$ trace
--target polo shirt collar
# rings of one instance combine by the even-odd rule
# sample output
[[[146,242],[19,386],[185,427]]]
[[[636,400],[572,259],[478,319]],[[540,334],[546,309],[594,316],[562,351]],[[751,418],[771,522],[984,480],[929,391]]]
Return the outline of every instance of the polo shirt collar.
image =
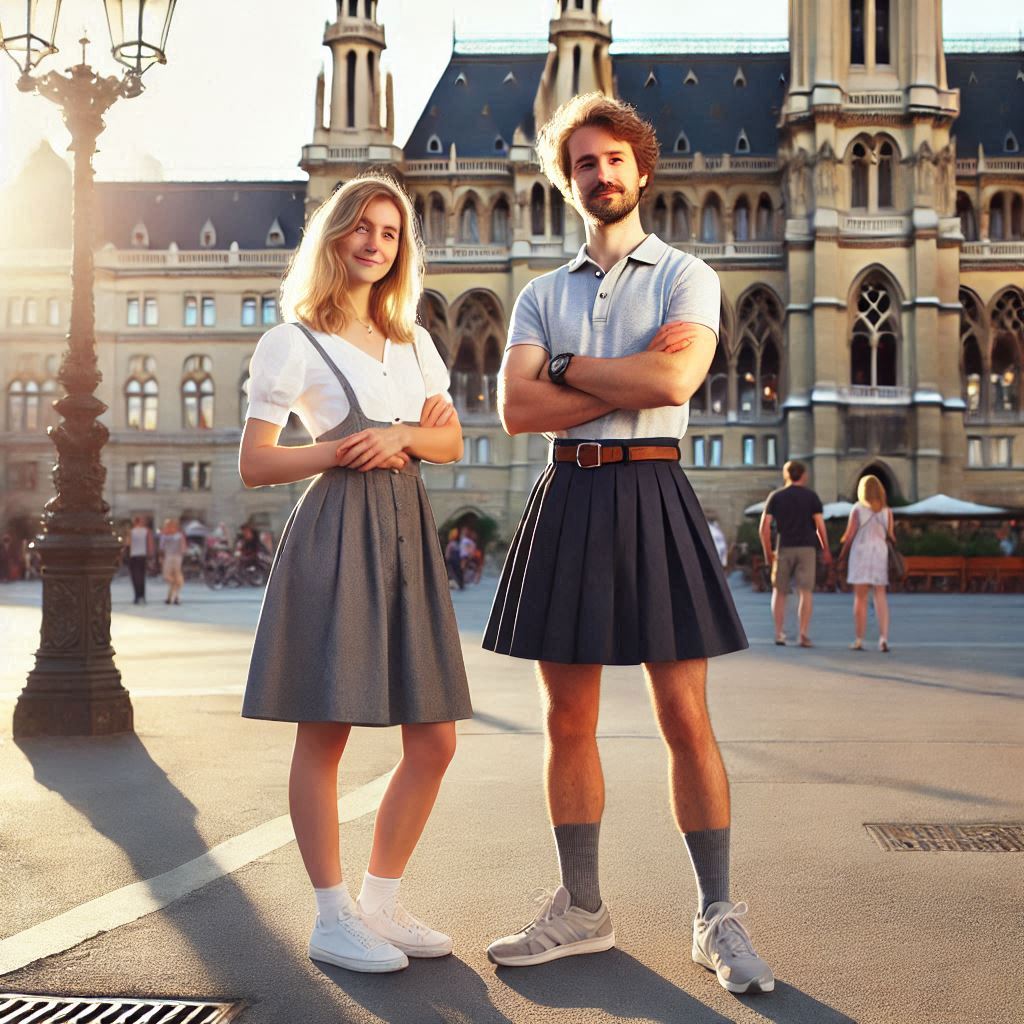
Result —
[[[656,265],[667,250],[667,244],[651,233],[628,254],[626,258],[650,265]],[[589,263],[596,266],[589,256],[585,242],[568,266],[568,272],[574,272]]]

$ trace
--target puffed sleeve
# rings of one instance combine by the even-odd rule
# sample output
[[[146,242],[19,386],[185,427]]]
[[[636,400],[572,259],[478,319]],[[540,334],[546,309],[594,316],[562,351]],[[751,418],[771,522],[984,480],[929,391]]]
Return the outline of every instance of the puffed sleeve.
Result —
[[[288,323],[276,326],[262,336],[250,361],[249,400],[246,416],[284,426],[297,399],[304,389],[306,368],[304,347],[298,329]]]
[[[428,331],[420,325],[415,326],[415,342],[424,381],[426,399],[438,394],[443,394],[448,402],[452,401],[449,393],[450,381],[449,372]]]

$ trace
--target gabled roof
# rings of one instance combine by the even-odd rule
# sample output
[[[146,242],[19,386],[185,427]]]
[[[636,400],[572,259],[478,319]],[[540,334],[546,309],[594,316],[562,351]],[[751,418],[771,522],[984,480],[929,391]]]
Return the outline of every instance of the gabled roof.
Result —
[[[111,243],[118,248],[132,248],[132,232],[137,224],[145,224],[151,249],[164,250],[173,242],[182,250],[199,250],[201,229],[209,219],[216,230],[215,250],[226,250],[236,241],[240,249],[262,250],[267,248],[267,234],[276,218],[285,234],[285,248],[294,248],[298,243],[303,225],[307,182],[161,182],[139,183],[97,182],[97,239],[100,246]]]
[[[522,126],[529,137],[533,135],[533,105],[546,59],[543,54],[463,54],[456,52],[452,56],[405,145],[404,154],[407,159],[447,158],[453,142],[460,157],[482,157],[502,155],[495,147],[495,138],[499,136],[511,146],[516,128]],[[441,154],[428,151],[428,141],[435,134],[441,142]]]
[[[785,53],[751,54],[620,54],[612,59],[619,97],[629,102],[656,127],[663,158],[671,157],[678,133],[685,132],[690,151],[708,154],[736,153],[737,136],[744,130],[751,146],[747,155],[774,156],[778,151],[777,123],[784,96],[789,73],[789,55]],[[742,68],[746,86],[735,85],[738,68]],[[695,84],[684,84],[691,70],[696,78]]]
[[[976,158],[979,143],[983,145],[987,156],[996,156],[1003,153],[1006,133],[1011,130],[1024,148],[1024,73],[1024,54],[1000,53],[955,53],[946,55],[948,86],[960,89],[960,115],[950,130],[956,138],[957,155],[962,158]]]

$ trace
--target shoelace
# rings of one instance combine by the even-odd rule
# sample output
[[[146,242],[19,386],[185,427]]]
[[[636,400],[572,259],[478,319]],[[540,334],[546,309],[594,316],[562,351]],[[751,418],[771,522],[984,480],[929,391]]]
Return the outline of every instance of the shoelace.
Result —
[[[521,933],[525,933],[547,921],[551,920],[551,910],[554,900],[554,891],[542,888],[537,888],[531,893],[534,904],[539,908],[533,920],[521,929]]]
[[[707,930],[707,946],[716,943],[732,956],[746,958],[757,958],[751,939],[744,925],[739,919],[748,913],[747,903],[742,902],[734,905],[730,910],[717,912],[712,918],[706,920]]]
[[[381,945],[382,941],[370,931],[356,915],[343,913],[339,916],[338,923],[351,938],[368,950],[374,949]]]
[[[391,916],[392,920],[398,925],[420,936],[428,934],[431,930],[407,911],[397,899],[394,904]]]

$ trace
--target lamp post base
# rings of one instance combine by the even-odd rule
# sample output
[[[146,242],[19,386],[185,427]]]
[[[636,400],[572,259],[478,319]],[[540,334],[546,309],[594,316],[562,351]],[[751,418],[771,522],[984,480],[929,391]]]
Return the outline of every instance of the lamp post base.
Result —
[[[36,736],[99,736],[133,731],[133,709],[114,662],[110,638],[110,585],[122,547],[113,535],[65,535],[45,533],[33,542],[40,552],[43,566],[43,610],[40,646],[36,653],[36,662],[15,707],[12,727],[15,739]]]

